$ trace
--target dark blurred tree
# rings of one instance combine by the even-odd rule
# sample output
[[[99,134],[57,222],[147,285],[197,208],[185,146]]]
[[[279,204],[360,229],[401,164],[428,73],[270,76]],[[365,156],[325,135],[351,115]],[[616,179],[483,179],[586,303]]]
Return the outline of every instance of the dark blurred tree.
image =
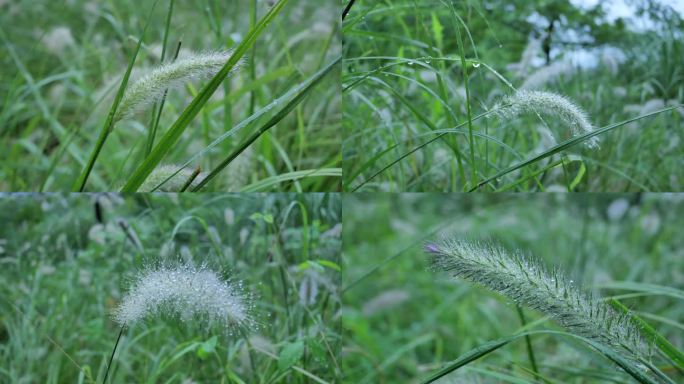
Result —
[[[626,30],[624,20],[618,19],[610,23],[605,21],[605,13],[600,3],[593,7],[587,9],[577,7],[568,0],[517,0],[513,1],[502,1],[487,3],[488,18],[501,18],[501,22],[526,37],[533,36],[542,40],[542,48],[545,54],[547,65],[551,59],[551,53],[554,48],[562,49],[567,46],[576,46],[593,47],[615,42],[623,38]]]

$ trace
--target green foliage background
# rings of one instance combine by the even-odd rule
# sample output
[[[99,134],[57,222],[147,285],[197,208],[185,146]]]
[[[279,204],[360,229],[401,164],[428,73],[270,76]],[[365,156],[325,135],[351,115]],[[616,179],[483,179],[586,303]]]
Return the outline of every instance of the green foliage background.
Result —
[[[230,334],[198,329],[162,319],[150,319],[125,330],[110,376],[111,383],[147,382],[290,383],[335,382],[339,374],[339,305],[341,202],[339,194],[277,194],[127,195],[57,195],[15,194],[0,197],[0,323],[0,382],[23,383],[100,382],[119,330],[109,315],[126,290],[126,283],[140,267],[162,261],[203,263],[243,283],[254,296],[259,329],[247,330],[247,338],[237,333]],[[102,223],[97,220],[96,209],[101,212]]]
[[[342,358],[346,381],[357,383],[415,383],[466,352],[488,341],[508,336],[524,329],[514,306],[502,296],[461,280],[457,281],[429,270],[429,259],[422,249],[424,242],[437,239],[443,234],[457,238],[492,240],[511,250],[519,249],[538,258],[550,268],[559,268],[578,284],[605,297],[615,297],[649,323],[681,350],[684,345],[684,305],[684,238],[680,235],[684,221],[684,201],[680,195],[656,194],[632,195],[608,194],[506,194],[452,195],[424,194],[357,194],[345,196],[343,307],[344,343]],[[542,380],[554,383],[632,382],[630,378],[605,358],[568,337],[537,335],[531,339]],[[519,340],[445,377],[440,383],[538,382],[530,372],[530,365],[524,342]],[[539,313],[523,309],[527,320],[526,329],[560,329]],[[664,363],[664,371],[673,376],[675,383],[684,376],[673,367]]]
[[[357,2],[343,24],[345,66],[343,70],[344,190],[399,192],[466,191],[510,166],[549,151],[552,146],[542,133],[547,127],[558,144],[569,138],[568,129],[554,116],[531,114],[510,119],[475,118],[491,109],[504,95],[513,93],[537,70],[562,64],[565,55],[584,48],[585,53],[574,60],[586,63],[596,59],[596,67],[580,69],[576,62],[550,76],[539,89],[564,94],[586,111],[595,127],[604,127],[658,110],[667,105],[684,105],[682,34],[684,27],[681,16],[659,1],[633,1],[643,17],[649,17],[657,30],[631,29],[627,20],[604,21],[601,8],[579,9],[567,0],[506,1],[391,0]],[[682,190],[683,108],[622,125],[600,136],[601,150],[589,150],[578,144],[481,185],[478,191],[584,191],[607,192]],[[520,72],[510,65],[525,62],[525,49],[532,38],[540,39],[536,60],[546,61],[540,68],[525,64]],[[617,48],[625,55],[622,59],[615,52]],[[614,51],[596,51],[608,47]]]
[[[0,138],[7,149],[0,156],[0,191],[68,191],[90,155],[155,0],[89,1],[85,0],[53,1],[20,0],[0,3]],[[340,55],[341,37],[337,21],[338,7],[331,2],[292,0],[281,11],[249,50],[241,68],[222,85],[165,158],[162,164],[182,165],[220,136],[304,81]],[[207,190],[237,192],[258,181],[305,170],[340,169],[340,122],[339,65],[295,109],[251,146],[253,161],[225,171]],[[181,41],[181,58],[189,52],[233,49],[249,34],[253,6],[256,20],[264,16],[275,2],[250,0],[232,1],[207,0],[198,2],[175,1],[169,29],[166,57],[167,63]],[[87,184],[87,191],[117,191],[145,156],[152,115],[151,107],[117,124],[104,146]],[[159,64],[170,0],[159,0],[151,15],[150,24],[132,72],[132,81]],[[284,104],[286,100],[187,166],[209,172]],[[339,177],[329,171],[323,175],[287,178],[258,190],[263,191],[335,191],[340,189]],[[156,135],[156,144],[208,79],[169,92]]]

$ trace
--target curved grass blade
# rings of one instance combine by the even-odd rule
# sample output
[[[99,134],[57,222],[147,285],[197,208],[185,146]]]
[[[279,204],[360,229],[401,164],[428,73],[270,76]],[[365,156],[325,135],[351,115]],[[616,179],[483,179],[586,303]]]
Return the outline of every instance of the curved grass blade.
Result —
[[[321,168],[323,169],[302,170],[281,174],[261,180],[255,183],[249,185],[240,191],[243,192],[253,192],[262,191],[272,186],[288,181],[292,181],[314,177],[342,177],[342,172],[341,168]]]
[[[449,133],[454,133],[467,135],[469,131],[456,128],[448,128],[446,129],[439,129],[423,133],[413,136],[409,139],[400,141],[383,150],[364,163],[361,167],[346,179],[345,184],[351,184],[351,182],[373,165],[377,160],[393,149],[400,145],[421,137],[432,135],[445,135]],[[485,139],[492,142],[522,161],[523,157],[516,150],[499,140],[486,134],[478,132],[474,132],[474,136]],[[411,153],[418,149],[424,147],[427,143],[419,145],[419,148],[414,148]],[[362,183],[365,183],[377,175],[374,175]],[[459,127],[465,125],[465,122],[455,127]],[[395,164],[396,162],[390,165],[390,166]]]
[[[539,330],[519,333],[512,336],[503,338],[488,342],[467,352],[454,361],[430,376],[421,382],[423,384],[431,383],[464,366],[518,339],[537,334],[552,334],[573,337],[589,345],[612,361],[640,383],[645,384],[658,384],[658,381],[647,375],[644,370],[625,358],[615,351],[606,347],[587,338],[566,332],[546,330]],[[672,381],[652,366],[648,368],[655,369],[657,375],[667,382]]]
[[[320,70],[306,81],[309,83],[287,104],[268,121],[245,140],[223,161],[204,178],[199,184],[192,189],[194,193],[200,189],[226,167],[250,145],[264,133],[279,122],[292,111],[327,74],[331,71],[333,67],[341,61],[341,57],[339,57]]]
[[[155,0],[147,18],[145,26],[140,36],[136,47],[123,78],[114,101],[103,126],[94,148],[85,167],[72,186],[72,191],[77,192],[82,192],[89,176],[109,134],[112,130],[114,123],[114,118],[117,110],[122,99],[129,80],[132,69],[142,45],[143,38],[150,24],[151,19],[158,0]]]
[[[351,193],[356,191],[368,182],[399,162],[411,154],[415,152],[446,135],[449,132],[445,132],[439,134],[433,138],[418,146],[409,151],[401,156],[372,175],[356,186],[352,188]],[[493,112],[493,110],[481,114],[472,118],[472,121],[475,121]],[[454,127],[454,129],[462,127],[469,123],[466,121]]]
[[[162,137],[151,153],[135,171],[123,187],[122,192],[135,192],[176,143],[187,127],[197,115],[239,61],[255,42],[257,38],[283,8],[289,0],[279,0],[256,25],[236,48],[230,58],[218,73],[202,89],[167,132]]]
[[[614,308],[630,316],[631,321],[638,326],[645,339],[653,340],[658,348],[676,364],[679,368],[684,369],[684,354],[680,351],[645,321],[631,311],[625,306],[617,300],[612,298],[607,302]]]
[[[591,138],[638,120],[652,116],[675,109],[684,107],[684,106],[680,105],[662,109],[651,113],[636,117],[617,123],[609,125],[604,127],[569,139],[527,160],[509,167],[482,181],[469,190],[469,192],[474,192],[482,186],[491,182],[509,173],[526,166],[553,155]]]

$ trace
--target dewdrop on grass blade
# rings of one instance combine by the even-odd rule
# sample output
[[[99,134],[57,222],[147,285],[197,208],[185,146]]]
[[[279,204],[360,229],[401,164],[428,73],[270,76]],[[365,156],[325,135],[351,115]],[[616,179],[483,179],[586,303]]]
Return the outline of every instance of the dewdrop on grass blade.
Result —
[[[198,266],[186,263],[171,266],[167,265],[146,268],[139,272],[131,282],[129,291],[113,314],[113,319],[123,327],[151,317],[168,316],[180,319],[185,324],[196,324],[203,328],[215,328],[231,333],[236,330],[253,328],[255,324],[253,317],[253,298],[244,289],[242,282],[222,279],[218,273],[203,265]]]
[[[115,116],[114,121],[122,120],[158,101],[163,97],[165,90],[183,86],[188,80],[210,78],[216,75],[232,55],[232,51],[216,51],[212,52],[195,53],[170,63],[160,65],[128,87],[125,92]],[[236,65],[233,69],[234,70],[240,65]]]
[[[514,94],[505,97],[492,108],[493,115],[505,119],[509,119],[524,113],[537,113],[552,117],[556,117],[564,123],[570,126],[573,134],[578,135],[588,133],[593,131],[593,126],[589,120],[586,113],[579,107],[566,97],[552,92],[520,90]],[[599,148],[598,137],[594,136],[583,142],[588,147],[594,149]]]
[[[460,278],[478,284],[503,295],[514,302],[542,312],[572,333],[592,340],[621,353],[636,362],[643,362],[647,353],[638,329],[631,323],[629,313],[618,313],[602,300],[584,292],[558,270],[549,270],[537,260],[525,256],[520,252],[509,252],[503,248],[487,244],[457,240],[443,240],[442,242],[425,244],[424,250],[433,257],[433,270],[446,272],[453,277]]]

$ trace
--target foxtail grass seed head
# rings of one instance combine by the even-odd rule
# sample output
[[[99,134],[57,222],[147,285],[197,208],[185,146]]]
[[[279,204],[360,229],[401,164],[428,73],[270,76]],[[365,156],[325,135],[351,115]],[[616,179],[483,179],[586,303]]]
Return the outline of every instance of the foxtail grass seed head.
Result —
[[[504,119],[508,119],[526,113],[536,113],[551,117],[557,118],[565,124],[570,126],[573,135],[581,135],[593,131],[593,126],[589,120],[586,113],[579,107],[566,97],[555,93],[542,91],[519,90],[514,94],[503,98],[492,110],[494,115]],[[594,136],[584,142],[587,147],[592,148],[599,148],[598,137]]]
[[[118,121],[129,117],[139,111],[144,109],[153,103],[161,100],[166,90],[181,87],[189,80],[210,78],[216,75],[232,55],[232,51],[212,51],[214,52],[195,53],[183,58],[159,66],[129,86],[126,90],[117,111],[114,121]],[[240,66],[236,65],[233,70]]]
[[[442,242],[425,244],[424,250],[432,257],[434,270],[446,272],[453,277],[463,279],[481,285],[506,297],[516,303],[540,311],[574,334],[599,342],[608,347],[624,352],[632,359],[636,361],[644,356],[645,345],[640,336],[639,331],[630,321],[630,314],[618,313],[605,303],[582,291],[557,270],[548,270],[538,261],[524,255],[520,252],[511,253],[500,247],[487,244],[457,240],[443,240]]]
[[[154,169],[143,183],[138,190],[140,192],[152,192],[154,188],[167,179],[177,171],[179,167],[175,165],[163,165]],[[194,172],[191,168],[184,168],[172,177],[157,189],[154,191],[159,192],[179,192],[188,180],[193,176]],[[201,172],[191,181],[190,188],[191,188],[197,185],[206,177],[206,173]]]
[[[252,313],[253,306],[251,296],[245,292],[242,283],[222,279],[219,274],[204,265],[182,264],[173,266],[161,266],[144,269],[131,281],[130,288],[113,315],[114,320],[122,326],[126,326],[150,317],[165,315],[178,318],[185,323],[193,322],[203,327],[216,327],[230,332],[240,328],[251,328],[254,324]]]

